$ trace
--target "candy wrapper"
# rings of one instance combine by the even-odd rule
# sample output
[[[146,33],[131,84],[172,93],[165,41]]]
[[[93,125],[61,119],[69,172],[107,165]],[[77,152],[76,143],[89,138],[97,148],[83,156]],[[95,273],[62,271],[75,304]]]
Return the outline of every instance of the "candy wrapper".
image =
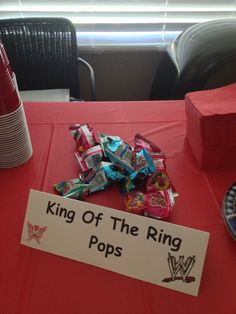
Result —
[[[127,212],[138,214],[144,214],[144,212],[146,208],[146,198],[144,194],[140,191],[131,191],[133,192],[126,193],[124,197],[125,207]]]
[[[156,169],[153,160],[152,160],[150,155],[144,147],[142,150],[136,151],[134,150],[132,154],[132,166],[134,171],[132,173],[131,178],[134,179],[138,174],[142,174],[145,176],[147,176],[151,174],[156,172]]]
[[[80,171],[83,172],[88,171],[88,170],[93,168],[94,167],[101,161],[103,156],[103,152],[101,147],[100,145],[96,145],[96,146],[89,148],[80,155],[77,151],[75,154],[75,156],[77,160]]]
[[[89,194],[90,188],[90,184],[85,184],[79,179],[70,179],[72,180],[64,181],[54,185],[54,189],[56,190],[59,195],[66,197],[75,199],[82,200]]]
[[[131,213],[148,216],[160,219],[167,218],[170,214],[175,203],[174,199],[177,195],[176,191],[167,173],[165,163],[166,156],[160,148],[140,134],[136,134],[134,138],[134,147],[130,146],[118,136],[107,135],[103,133],[96,132],[89,124],[78,124],[70,127],[70,132],[76,143],[77,150],[75,154],[80,174],[78,179],[63,181],[54,185],[56,192],[65,197],[69,197],[83,200],[90,194],[105,189],[110,185],[117,183],[124,200],[125,210]]]
[[[170,178],[169,177],[165,169],[158,171],[155,173],[149,176],[147,184],[147,191],[149,192],[153,192],[161,190],[166,190],[170,188],[171,184]]]
[[[88,149],[96,145],[97,143],[96,144],[95,134],[93,129],[89,124],[85,124],[79,125],[81,124],[77,124],[70,127],[70,131],[72,136],[75,140],[77,145],[78,152],[82,153]]]
[[[93,179],[90,182],[91,187],[90,192],[91,193],[93,193],[97,191],[105,189],[109,184],[109,182],[106,176],[106,174],[103,168],[102,167],[97,170],[95,175]]]
[[[151,152],[156,152],[160,153],[161,152],[160,148],[153,143],[149,140],[142,136],[141,134],[137,133],[135,136],[134,140],[135,144],[135,147],[139,147],[144,148]]]
[[[171,212],[174,205],[174,199],[172,195],[172,191],[170,189],[168,190],[161,190],[146,194],[146,202],[145,215],[161,219],[161,218],[165,218],[169,216]]]
[[[103,143],[103,147],[105,154],[105,156],[109,158],[111,162],[112,162],[118,166],[119,166],[121,170],[125,170],[129,173],[133,173],[134,169],[131,164],[132,154],[132,149],[124,142],[120,139],[115,139],[111,137],[108,137],[106,142]]]

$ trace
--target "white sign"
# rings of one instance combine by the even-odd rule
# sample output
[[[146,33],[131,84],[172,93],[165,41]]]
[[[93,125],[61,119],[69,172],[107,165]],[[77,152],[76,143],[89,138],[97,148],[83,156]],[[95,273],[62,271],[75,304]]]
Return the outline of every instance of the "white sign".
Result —
[[[198,292],[208,241],[209,235],[208,233],[192,229],[158,220],[84,202],[65,198],[42,192],[31,190],[23,228],[21,243],[30,247],[86,263],[158,285],[196,296]]]

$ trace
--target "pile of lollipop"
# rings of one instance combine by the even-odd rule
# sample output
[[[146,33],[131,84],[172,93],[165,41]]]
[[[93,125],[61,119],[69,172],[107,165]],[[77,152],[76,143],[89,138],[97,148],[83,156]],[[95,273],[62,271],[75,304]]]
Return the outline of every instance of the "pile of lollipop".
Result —
[[[118,136],[107,135],[96,131],[88,124],[77,124],[70,126],[70,132],[76,143],[76,150],[75,155],[78,165],[80,174],[78,178],[60,182],[53,186],[59,195],[66,197],[80,200],[84,200],[88,195],[104,189],[113,184],[118,184],[120,192],[124,200],[125,210],[132,213],[154,217],[159,219],[169,217],[175,202],[175,197],[178,195],[167,173],[165,163],[165,154],[153,143],[138,133],[134,138],[134,146],[132,147],[125,142]]]

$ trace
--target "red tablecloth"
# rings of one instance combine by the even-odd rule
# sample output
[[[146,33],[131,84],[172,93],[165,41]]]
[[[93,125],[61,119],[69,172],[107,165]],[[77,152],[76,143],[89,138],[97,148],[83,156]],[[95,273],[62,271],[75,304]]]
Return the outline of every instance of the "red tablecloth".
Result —
[[[236,313],[236,244],[226,230],[221,214],[221,203],[228,186],[235,181],[236,171],[215,171],[203,172],[198,169],[188,144],[185,139],[185,114],[184,101],[152,102],[42,103],[25,103],[25,109],[31,135],[34,154],[30,161],[20,167],[9,169],[0,169],[0,209],[1,213],[0,226],[0,313],[5,314],[95,314],[116,314],[197,313]],[[29,190],[31,188],[54,193],[52,185],[62,180],[77,177],[78,170],[74,156],[75,144],[68,130],[70,123],[89,123],[97,130],[107,134],[118,135],[132,145],[135,133],[139,132],[157,144],[167,155],[167,171],[179,193],[170,222],[210,232],[210,239],[198,297],[191,296],[71,260],[19,245]],[[123,201],[115,187],[90,196],[86,201],[123,210]]]

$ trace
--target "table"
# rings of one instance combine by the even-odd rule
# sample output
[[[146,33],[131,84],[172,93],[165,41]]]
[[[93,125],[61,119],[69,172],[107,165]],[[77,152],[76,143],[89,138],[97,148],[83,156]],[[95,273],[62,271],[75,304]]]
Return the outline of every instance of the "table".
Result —
[[[0,208],[1,212],[0,227],[0,313],[7,314],[112,314],[119,314],[212,313],[216,314],[236,312],[235,288],[236,284],[236,244],[225,228],[221,213],[221,203],[226,190],[235,180],[236,170],[202,171],[198,169],[188,143],[185,138],[185,110],[183,101],[142,101],[138,102],[118,102],[28,103],[24,105],[33,145],[33,157],[24,165],[10,169],[0,169]],[[198,297],[191,296],[92,266],[20,245],[20,238],[30,188],[53,193],[53,184],[63,180],[77,177],[78,170],[74,156],[75,144],[67,127],[73,123],[89,123],[97,130],[107,134],[118,135],[133,146],[134,135],[138,132],[157,144],[167,155],[167,170],[179,194],[172,215],[167,221],[210,232],[209,244]],[[119,193],[114,187],[89,196],[86,201],[122,210],[124,205]]]

